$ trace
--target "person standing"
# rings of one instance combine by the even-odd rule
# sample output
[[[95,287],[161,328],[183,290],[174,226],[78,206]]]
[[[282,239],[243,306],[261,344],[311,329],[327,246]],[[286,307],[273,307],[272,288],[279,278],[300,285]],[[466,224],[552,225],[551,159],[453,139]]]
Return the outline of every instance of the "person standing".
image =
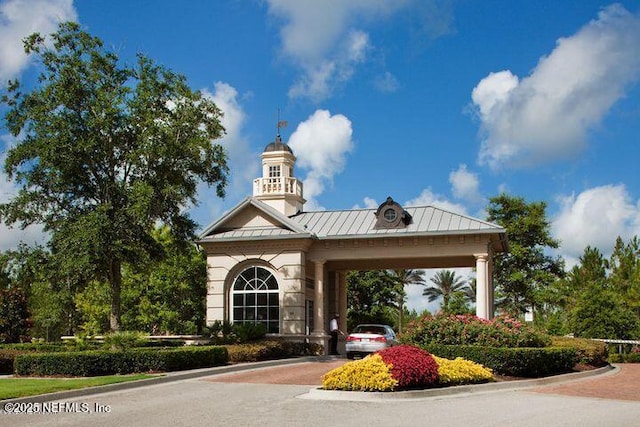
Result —
[[[339,355],[337,348],[338,340],[338,334],[344,335],[342,331],[339,328],[339,323],[340,315],[336,313],[333,317],[330,322],[330,336],[331,334],[330,343],[330,350],[329,355]]]

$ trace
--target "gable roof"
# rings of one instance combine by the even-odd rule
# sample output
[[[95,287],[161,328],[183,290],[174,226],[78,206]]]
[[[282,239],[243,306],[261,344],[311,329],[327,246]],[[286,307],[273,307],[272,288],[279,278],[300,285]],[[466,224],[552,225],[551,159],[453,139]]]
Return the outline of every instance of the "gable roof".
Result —
[[[300,237],[313,237],[304,227],[265,203],[253,197],[249,196],[225,214],[219,219],[208,226],[204,230],[200,235],[200,242],[228,240],[257,239],[264,239]],[[272,220],[269,225],[248,226],[240,228],[232,227],[228,225],[234,217],[237,217],[241,212],[251,207],[255,208],[266,217]]]
[[[374,238],[378,237],[401,236],[455,235],[468,234],[498,234],[506,251],[506,230],[498,225],[468,216],[448,211],[432,206],[407,207],[406,211],[411,215],[412,221],[405,228],[375,229],[376,209],[368,209],[304,212],[288,217],[261,201],[253,197],[247,197],[218,220],[207,227],[200,235],[201,242],[248,240],[263,240],[288,238],[339,239]],[[252,206],[272,220],[268,225],[229,227],[230,220]]]

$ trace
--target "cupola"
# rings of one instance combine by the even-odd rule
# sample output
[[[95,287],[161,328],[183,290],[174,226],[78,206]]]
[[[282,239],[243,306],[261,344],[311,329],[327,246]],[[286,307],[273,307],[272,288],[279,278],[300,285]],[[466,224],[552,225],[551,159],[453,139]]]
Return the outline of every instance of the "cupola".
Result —
[[[279,132],[275,140],[266,146],[261,156],[262,162],[262,177],[254,179],[253,196],[287,216],[292,216],[302,211],[304,203],[302,182],[294,177],[294,165],[296,159],[290,147],[282,141]]]

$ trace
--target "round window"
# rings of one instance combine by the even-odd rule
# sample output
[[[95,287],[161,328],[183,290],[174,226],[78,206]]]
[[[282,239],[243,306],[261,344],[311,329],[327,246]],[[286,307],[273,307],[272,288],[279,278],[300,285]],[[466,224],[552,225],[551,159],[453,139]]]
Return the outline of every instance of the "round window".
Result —
[[[385,220],[389,222],[393,222],[397,217],[397,213],[395,209],[391,208],[387,208],[383,213]]]

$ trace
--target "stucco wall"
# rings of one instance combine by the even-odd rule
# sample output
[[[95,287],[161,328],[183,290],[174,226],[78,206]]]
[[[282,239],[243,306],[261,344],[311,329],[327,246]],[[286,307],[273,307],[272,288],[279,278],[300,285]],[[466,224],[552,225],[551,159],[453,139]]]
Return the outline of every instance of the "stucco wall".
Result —
[[[246,268],[253,265],[261,265],[273,271],[279,284],[280,314],[280,326],[282,334],[303,334],[305,323],[305,264],[304,253],[298,250],[246,251],[239,253],[228,252],[209,254],[207,258],[208,270],[207,324],[217,320],[231,320],[231,314],[229,308],[229,290],[238,274]]]

